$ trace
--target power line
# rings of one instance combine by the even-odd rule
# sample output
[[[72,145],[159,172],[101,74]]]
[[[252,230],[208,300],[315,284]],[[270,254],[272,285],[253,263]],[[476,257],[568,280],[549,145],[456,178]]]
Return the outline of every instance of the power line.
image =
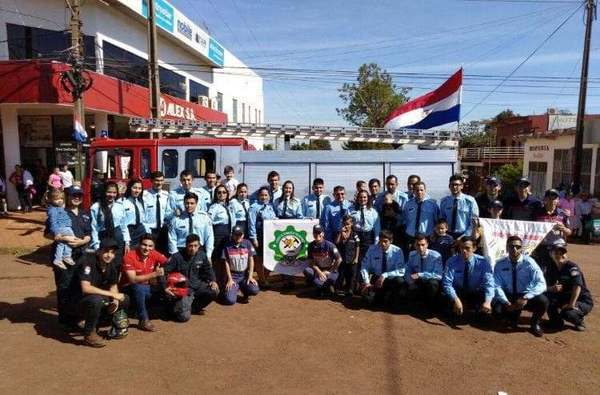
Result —
[[[499,84],[486,95],[462,117],[465,118],[469,115],[482,103],[486,100],[495,92],[511,77],[530,59],[561,29],[583,6],[584,3],[581,3],[578,7],[559,24],[531,53],[510,72]]]

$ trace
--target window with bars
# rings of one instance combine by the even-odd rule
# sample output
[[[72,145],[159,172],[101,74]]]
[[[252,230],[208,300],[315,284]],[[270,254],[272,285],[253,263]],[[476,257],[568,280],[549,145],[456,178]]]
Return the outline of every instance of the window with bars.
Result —
[[[534,196],[543,196],[546,186],[547,162],[529,162],[529,172],[528,177],[531,183],[531,191]]]
[[[555,149],[554,152],[553,170],[552,187],[557,187],[562,184],[566,186],[570,186],[572,182],[572,159],[573,149]]]

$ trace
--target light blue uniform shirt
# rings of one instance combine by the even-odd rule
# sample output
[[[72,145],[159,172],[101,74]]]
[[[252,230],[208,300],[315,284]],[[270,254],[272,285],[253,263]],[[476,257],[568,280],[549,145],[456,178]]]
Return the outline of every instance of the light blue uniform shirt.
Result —
[[[139,211],[140,221],[144,226],[147,233],[150,233],[150,229],[145,220],[146,218],[145,207],[138,199],[126,198],[122,202],[124,208],[125,216],[125,221],[126,225],[136,225],[136,220],[135,207],[136,205]]]
[[[278,218],[283,219],[285,218],[290,219],[299,219],[303,218],[302,206],[300,200],[296,198],[288,199],[287,198],[287,202],[282,196],[274,201],[273,206],[276,214]]]
[[[304,197],[302,201],[302,206],[304,218],[317,219],[321,220],[322,217],[325,210],[325,207],[331,204],[332,198],[323,194],[318,197],[313,193]],[[320,203],[320,215],[321,216],[317,217],[317,199]]]
[[[166,225],[165,220],[171,217],[169,202],[169,194],[167,191],[163,190],[156,191],[152,188],[145,191],[143,195],[144,204],[146,209],[146,220],[144,221],[151,229],[155,229],[157,225],[156,221],[157,217],[156,212],[157,208],[157,195],[160,203],[160,212],[161,226]]]
[[[402,222],[405,226],[406,232],[409,236],[414,237],[417,233],[421,233],[427,236],[431,236],[435,227],[437,221],[439,217],[440,210],[435,200],[431,199],[425,199],[421,204],[421,210],[417,232],[415,231],[419,202],[415,199],[410,199],[404,206]]]
[[[326,208],[323,214],[321,221],[325,231],[326,238],[331,241],[334,240],[335,236],[340,230],[342,226],[343,216],[352,213],[352,205],[349,201],[345,200],[341,202],[334,200]]]
[[[201,189],[205,191],[207,194],[209,200],[207,205],[207,209],[213,202],[215,197],[215,192],[216,186],[211,188],[205,185]]]
[[[379,215],[375,208],[368,208],[366,207],[358,208],[357,209],[355,205],[354,210],[350,215],[353,216],[354,224],[358,226],[360,230],[365,232],[369,232],[373,231],[375,238],[375,243],[377,243],[379,239],[379,234],[381,230],[381,227]],[[365,212],[364,213],[364,222],[363,220],[363,216],[361,215],[361,211]]]
[[[405,204],[408,200],[409,200],[407,195],[403,192],[398,189],[392,194],[393,196],[393,200],[397,202],[399,205],[402,210]],[[379,211],[381,211],[382,206],[383,208],[385,193],[386,195],[387,191],[384,191],[379,194],[375,200],[374,204],[373,204],[375,208]]]
[[[272,219],[277,219],[273,207],[270,203],[262,203],[256,202],[251,205],[249,212],[248,233],[250,240],[258,240],[258,237],[261,237],[260,243],[262,243],[262,234],[257,234],[257,223],[263,220]]]
[[[178,217],[174,217],[169,224],[168,241],[170,254],[178,253],[178,248],[183,248],[186,244],[186,238],[189,234],[189,214],[185,212]],[[211,257],[214,247],[214,235],[211,221],[208,215],[203,212],[196,212],[192,217],[192,223],[193,233],[199,236],[201,244],[204,248],[208,257]]]
[[[491,302],[495,291],[493,274],[491,266],[487,259],[480,255],[474,254],[468,262],[469,277],[468,290],[463,290],[463,280],[464,276],[465,262],[462,255],[455,255],[448,259],[446,266],[446,271],[443,277],[442,284],[443,292],[454,300],[457,296],[457,289],[470,292],[470,293],[483,292],[485,297],[485,302]]]
[[[234,198],[235,199],[230,200],[230,205],[232,205],[235,214],[236,222],[248,221],[249,211],[250,205],[250,201],[247,199],[240,201]]]
[[[99,233],[105,230],[104,216],[101,214],[100,203],[96,202],[90,207],[91,223],[91,240],[90,247],[97,250],[100,244]],[[131,240],[127,226],[125,212],[123,204],[116,200],[111,207],[111,211],[113,219],[114,228],[119,227],[122,234],[123,240],[127,245]]]
[[[222,203],[214,203],[209,207],[208,214],[213,224],[214,225],[229,224],[231,230],[235,225],[236,221],[236,217],[234,208],[230,203],[227,207]]]
[[[169,197],[169,212],[170,216],[167,218],[170,219],[176,215],[178,209],[180,215],[186,211],[184,205],[184,197],[186,193],[190,192],[196,194],[198,197],[196,212],[206,212],[211,202],[210,200],[210,196],[206,190],[202,188],[193,187],[188,190],[183,189],[181,186],[170,192]]]
[[[398,247],[391,244],[386,252],[381,248],[378,243],[370,246],[362,261],[360,270],[362,281],[366,284],[370,284],[370,276],[373,275],[381,276],[385,279],[387,278],[400,277],[404,276],[406,268],[403,251]],[[386,268],[385,272],[382,272],[383,253],[386,255]]]
[[[268,185],[265,186],[269,189],[270,202],[273,203],[276,199],[280,198],[283,192],[283,188],[280,186],[278,190],[274,190]],[[258,194],[259,190],[257,190],[251,194],[250,198],[250,202],[253,203],[258,201]]]
[[[440,202],[440,217],[445,219],[448,223],[449,232],[464,233],[462,234],[471,235],[472,231],[472,219],[479,216],[479,211],[478,206],[474,198],[471,196],[461,193],[455,198],[458,199],[457,206],[456,222],[454,230],[452,227],[452,214],[454,201],[455,197],[450,195],[443,198]]]
[[[534,259],[527,255],[521,255],[516,266],[516,291],[518,295],[523,295],[523,299],[530,299],[545,292],[546,288],[545,278],[541,269]],[[507,294],[512,296],[513,290],[513,271],[514,265],[508,256],[498,260],[494,268],[495,296],[501,303],[508,304],[509,300]]]
[[[409,253],[407,268],[405,274],[405,280],[410,284],[416,282],[411,277],[412,274],[417,273],[419,274],[419,278],[423,280],[429,280],[433,279],[438,280],[442,280],[443,271],[442,256],[436,251],[427,249],[424,256],[421,256],[418,252],[414,250]]]

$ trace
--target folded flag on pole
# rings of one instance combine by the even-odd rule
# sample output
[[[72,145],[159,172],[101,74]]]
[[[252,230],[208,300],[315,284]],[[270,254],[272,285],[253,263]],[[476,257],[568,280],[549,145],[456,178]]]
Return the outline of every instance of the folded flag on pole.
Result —
[[[462,84],[463,70],[461,68],[442,85],[435,90],[399,106],[387,117],[384,128],[389,129],[398,129],[402,128],[417,129],[426,129],[445,124],[459,121],[462,90]]]
[[[87,133],[85,129],[82,125],[80,121],[81,120],[75,120],[74,123],[74,128],[73,137],[76,142],[81,143],[87,142],[86,141],[88,137]]]

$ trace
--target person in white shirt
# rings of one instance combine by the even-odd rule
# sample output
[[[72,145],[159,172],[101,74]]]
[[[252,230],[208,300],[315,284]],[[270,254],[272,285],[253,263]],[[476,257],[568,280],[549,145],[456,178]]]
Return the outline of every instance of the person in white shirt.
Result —
[[[229,199],[232,199],[236,194],[237,188],[239,181],[234,178],[234,169],[231,165],[224,166],[224,173],[225,179],[222,183],[227,189],[229,195]]]
[[[59,173],[64,190],[65,193],[68,194],[73,186],[74,177],[67,164],[64,164],[60,166],[60,171]]]

